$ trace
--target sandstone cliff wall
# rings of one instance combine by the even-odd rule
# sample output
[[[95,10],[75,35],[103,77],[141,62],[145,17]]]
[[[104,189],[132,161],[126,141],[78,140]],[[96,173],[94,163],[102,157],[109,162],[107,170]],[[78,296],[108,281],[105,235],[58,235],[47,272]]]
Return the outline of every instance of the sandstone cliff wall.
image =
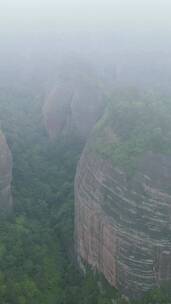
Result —
[[[103,273],[109,283],[118,288],[126,295],[139,295],[152,288],[159,285],[163,282],[171,280],[171,192],[170,188],[171,174],[171,157],[165,158],[160,155],[147,154],[141,162],[139,172],[134,176],[133,180],[129,183],[125,172],[113,167],[111,163],[104,160],[96,159],[91,155],[85,151],[82,157],[79,165],[75,182],[76,218],[76,247],[78,257],[89,263],[94,268]]]
[[[59,78],[56,80],[56,83],[50,91],[45,101],[45,104],[43,108],[43,113],[46,127],[51,138],[57,137],[62,134],[62,135],[69,134],[72,132],[84,138],[87,138],[92,128],[103,112],[105,100],[104,94],[102,88],[100,87],[98,78],[94,74],[92,77],[92,73],[79,66],[74,67],[69,65],[61,67],[62,72],[64,75],[59,74]]]
[[[133,102],[139,99],[131,96],[129,103],[127,98],[109,110],[99,122],[85,148],[78,166],[75,182],[75,227],[76,249],[78,260],[87,262],[96,270],[101,271],[111,285],[118,288],[122,293],[130,297],[140,296],[149,290],[171,280],[171,168],[170,111],[170,103],[161,102],[156,109],[156,103]]]

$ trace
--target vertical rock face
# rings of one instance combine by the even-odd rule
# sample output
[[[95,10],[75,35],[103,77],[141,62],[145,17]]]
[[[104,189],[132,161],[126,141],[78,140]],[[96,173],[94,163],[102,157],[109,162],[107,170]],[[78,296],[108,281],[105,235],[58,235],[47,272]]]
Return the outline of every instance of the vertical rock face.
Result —
[[[72,131],[84,138],[86,138],[101,115],[103,111],[105,98],[102,90],[95,75],[91,71],[86,69],[81,65],[70,65],[66,66],[60,67],[61,71],[54,87],[51,91],[49,95],[46,100],[43,111],[46,125],[48,132],[51,138],[59,136],[61,134],[67,134]]]
[[[118,288],[127,296],[136,297],[153,288],[171,280],[171,161],[171,145],[169,121],[171,116],[170,106],[162,110],[158,108],[156,117],[152,117],[157,108],[143,103],[132,104],[124,102],[110,109],[96,128],[82,155],[77,171],[75,182],[75,207],[76,247],[78,259],[87,262],[95,269],[103,273],[110,284]],[[163,134],[166,126],[168,134]],[[129,121],[129,114],[132,119]],[[134,126],[132,130],[131,122]]]
[[[0,209],[7,210],[11,207],[12,202],[11,191],[12,169],[12,159],[10,151],[5,138],[2,132],[0,130]]]

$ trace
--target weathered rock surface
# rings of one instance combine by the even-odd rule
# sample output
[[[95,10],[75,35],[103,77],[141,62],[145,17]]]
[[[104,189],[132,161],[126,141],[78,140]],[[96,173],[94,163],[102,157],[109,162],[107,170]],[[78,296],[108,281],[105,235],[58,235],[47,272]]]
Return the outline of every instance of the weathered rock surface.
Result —
[[[116,124],[111,119],[109,124],[107,117],[106,126],[103,121],[101,130],[99,132],[95,131],[95,137],[89,142],[84,151],[78,166],[75,182],[75,210],[76,248],[78,259],[87,262],[95,269],[103,273],[110,284],[118,288],[126,295],[132,297],[136,297],[156,286],[158,286],[167,281],[171,280],[171,155],[157,152],[152,147],[149,151],[147,146],[136,159],[136,166],[133,174],[130,175],[125,167],[118,162],[113,162],[111,155],[108,158],[101,154],[94,148],[97,138],[100,139],[100,143],[107,145],[112,141],[112,132],[120,122],[122,126],[122,131],[125,129],[127,133],[125,140],[125,131],[122,135],[122,144],[129,139],[134,130],[137,130],[136,125],[128,131],[127,120],[124,127],[122,119],[125,114],[124,110],[119,107],[119,111],[123,111],[123,117],[118,113],[112,117],[117,120],[117,115],[119,120]],[[128,156],[128,164],[132,162],[133,152]],[[118,135],[121,131],[116,128],[117,142],[120,140]],[[141,117],[136,113],[138,127]],[[119,150],[121,159],[123,150]],[[115,143],[112,147],[114,154]],[[131,122],[135,119],[132,115]],[[162,120],[157,122],[162,125]],[[128,107],[126,111],[129,117]],[[106,128],[105,132],[101,131]]]
[[[0,130],[0,209],[7,210],[11,207],[12,201],[11,190],[12,170],[12,158],[11,153],[8,146],[5,138],[2,132]]]
[[[43,110],[45,121],[46,126],[49,134],[51,138],[57,137],[62,134],[63,135],[73,132],[86,139],[96,122],[103,113],[105,98],[102,90],[95,75],[90,71],[81,66],[77,65],[65,66],[65,65],[61,67],[61,72],[54,86],[46,100]]]

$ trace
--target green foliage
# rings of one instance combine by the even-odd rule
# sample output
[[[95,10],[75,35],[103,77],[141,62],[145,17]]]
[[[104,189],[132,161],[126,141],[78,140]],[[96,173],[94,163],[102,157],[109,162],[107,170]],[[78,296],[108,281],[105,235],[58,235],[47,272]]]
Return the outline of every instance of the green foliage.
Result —
[[[132,90],[125,92],[117,92],[109,104],[103,118],[99,122],[96,127],[93,136],[93,144],[90,143],[91,149],[95,150],[96,153],[104,157],[112,160],[114,166],[125,168],[129,174],[133,174],[136,168],[138,162],[142,155],[147,151],[151,151],[155,153],[161,153],[171,155],[171,127],[170,123],[171,119],[171,102],[170,97],[156,95],[152,93],[146,94],[139,94],[137,91]]]
[[[8,90],[1,90],[0,101],[0,119],[13,155],[13,184],[14,212],[9,219],[0,219],[0,303],[5,304],[104,304],[110,303],[123,304],[128,303],[116,291],[108,285],[104,278],[87,269],[86,277],[82,275],[76,266],[73,258],[74,254],[74,195],[73,186],[76,167],[83,145],[78,138],[74,137],[59,140],[55,143],[50,142],[44,128],[41,113],[42,104],[41,99],[35,99],[30,92]],[[130,135],[123,143],[122,141],[116,146],[112,143],[103,147],[103,154],[110,157],[112,152],[113,162],[117,157],[117,163],[128,162],[135,148],[135,155],[139,154],[144,148],[143,137],[137,138],[138,144],[134,145],[135,135],[130,141]],[[147,295],[141,304],[168,304],[169,295],[166,291],[157,290]],[[106,126],[108,113],[99,124],[96,129],[103,131],[97,146],[103,144],[104,128]],[[119,120],[121,124],[125,117],[127,110]],[[155,132],[160,136],[158,128]],[[112,119],[110,129],[113,128]],[[119,139],[114,136],[115,141]]]
[[[20,92],[3,91],[0,97],[0,119],[13,155],[13,184],[14,212],[9,219],[1,219],[0,224],[0,303],[5,304],[80,304],[109,303],[109,297],[101,296],[97,282],[92,272],[88,272],[86,278],[81,274],[75,264],[74,258],[74,189],[73,185],[76,167],[83,145],[79,138],[75,137],[60,139],[54,143],[49,140],[44,127],[41,112],[42,105],[41,100],[33,98],[30,93],[29,98]]]

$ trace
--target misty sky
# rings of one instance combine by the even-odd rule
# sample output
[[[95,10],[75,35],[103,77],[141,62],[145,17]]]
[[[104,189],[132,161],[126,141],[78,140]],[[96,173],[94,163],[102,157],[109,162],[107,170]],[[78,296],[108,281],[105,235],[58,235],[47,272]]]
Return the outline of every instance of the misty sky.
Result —
[[[41,66],[44,64],[54,66],[56,61],[60,61],[60,56],[77,55],[90,60],[98,66],[102,64],[116,67],[117,75],[123,75],[128,79],[137,79],[137,74],[141,80],[148,78],[143,75],[158,75],[158,80],[164,79],[164,75],[170,82],[170,73],[171,61],[171,20],[170,16],[171,10],[171,0],[0,0],[0,64],[7,70],[6,66],[9,66],[9,70],[18,68],[20,63],[22,71],[23,67],[38,65]]]
[[[141,62],[138,57],[145,57],[152,61],[157,52],[156,62],[170,58],[171,44],[170,38],[171,32],[171,20],[170,16],[171,8],[171,0],[0,0],[0,39],[1,43],[0,56],[4,61],[2,54],[5,54],[8,62],[12,55],[15,61],[15,56],[21,57],[22,53],[26,56],[30,56],[32,49],[43,50],[46,55],[52,56],[52,52],[54,52],[54,58],[61,42],[61,50],[68,49],[82,53],[86,51],[90,53],[96,58],[98,54],[102,53],[101,57],[115,57],[117,62],[119,57],[113,54],[114,49],[119,54],[123,53],[124,57],[121,61],[128,61],[129,52],[133,59],[137,51],[137,61]],[[15,52],[15,45],[17,51]]]
[[[6,33],[39,31],[58,31],[62,30],[66,31],[71,30],[81,31],[120,30],[128,30],[137,32],[146,31],[155,33],[165,31],[169,32],[171,27],[171,20],[170,16],[171,8],[171,0],[85,0],[5,0],[0,0],[0,28],[1,32]]]

